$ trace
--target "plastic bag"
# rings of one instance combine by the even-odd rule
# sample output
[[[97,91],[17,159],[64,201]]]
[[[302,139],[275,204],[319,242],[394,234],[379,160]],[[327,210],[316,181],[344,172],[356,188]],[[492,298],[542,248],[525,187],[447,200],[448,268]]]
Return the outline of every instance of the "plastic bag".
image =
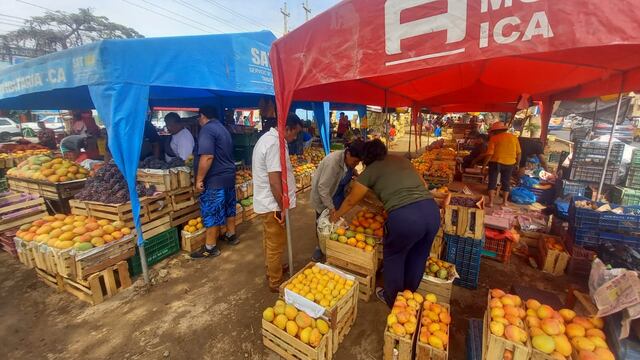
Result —
[[[522,187],[517,187],[512,189],[510,193],[510,200],[516,204],[527,205],[534,203],[536,200],[535,194],[526,188]]]
[[[521,178],[521,185],[525,187],[531,188],[539,184],[539,180],[534,178],[527,175],[526,175]]]
[[[317,223],[317,235],[321,246],[321,250],[324,252],[325,250],[322,245],[329,241],[331,235],[337,228],[342,227],[346,227],[345,220],[341,218],[336,223],[332,223],[330,219],[330,209],[325,209],[318,218]]]

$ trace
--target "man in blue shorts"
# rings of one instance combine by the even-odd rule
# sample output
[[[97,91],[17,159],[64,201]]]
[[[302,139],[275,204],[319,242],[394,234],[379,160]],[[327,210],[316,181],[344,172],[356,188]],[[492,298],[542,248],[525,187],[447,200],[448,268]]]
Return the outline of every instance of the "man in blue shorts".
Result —
[[[207,106],[199,109],[199,123],[201,127],[196,147],[194,163],[196,186],[196,191],[200,193],[199,199],[203,224],[206,229],[206,241],[202,248],[192,253],[190,257],[195,258],[215,257],[220,255],[220,251],[217,245],[217,240],[220,235],[220,227],[226,224],[227,231],[223,238],[231,245],[237,245],[239,241],[235,234],[236,199],[235,186],[235,164],[233,154],[233,142],[229,132],[217,117],[217,108]]]

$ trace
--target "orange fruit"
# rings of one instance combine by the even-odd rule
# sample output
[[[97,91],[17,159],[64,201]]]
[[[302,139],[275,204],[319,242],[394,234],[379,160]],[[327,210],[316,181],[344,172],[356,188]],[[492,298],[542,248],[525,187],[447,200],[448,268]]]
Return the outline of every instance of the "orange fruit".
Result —
[[[338,228],[336,231],[336,234],[340,235],[338,236],[343,236],[346,232],[346,230],[342,228]]]
[[[352,246],[356,246],[357,242],[358,241],[354,238],[350,238],[347,240],[347,244]]]
[[[357,248],[361,249],[365,249],[366,245],[366,243],[362,241],[358,241],[356,245]]]

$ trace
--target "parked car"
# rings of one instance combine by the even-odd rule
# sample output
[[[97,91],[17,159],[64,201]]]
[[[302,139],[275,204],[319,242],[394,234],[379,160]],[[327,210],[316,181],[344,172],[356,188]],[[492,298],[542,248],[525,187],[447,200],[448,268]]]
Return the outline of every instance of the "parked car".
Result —
[[[2,117],[0,119],[0,141],[4,142],[9,140],[13,137],[22,135],[21,133],[20,126],[14,121],[8,118]]]
[[[64,131],[64,121],[62,117],[53,115],[51,116],[47,116],[40,120],[44,122],[46,127],[55,131]]]

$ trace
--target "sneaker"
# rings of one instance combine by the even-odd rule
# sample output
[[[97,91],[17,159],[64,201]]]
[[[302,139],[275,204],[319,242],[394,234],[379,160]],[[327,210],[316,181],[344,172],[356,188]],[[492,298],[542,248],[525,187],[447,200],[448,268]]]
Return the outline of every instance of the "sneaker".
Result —
[[[231,245],[234,246],[238,244],[239,244],[239,240],[236,234],[234,234],[230,236],[225,235],[224,237],[224,241],[225,241]]]
[[[324,258],[324,255],[319,247],[318,248],[317,246],[312,255],[311,260],[315,262],[322,262]]]
[[[217,246],[213,246],[215,247],[209,251],[204,244],[199,250],[192,253],[191,254],[191,258],[199,258],[216,257],[220,255],[221,253]]]
[[[377,299],[386,305],[387,303],[385,299],[384,293],[384,289],[381,287],[377,287],[375,291],[375,292]]]

